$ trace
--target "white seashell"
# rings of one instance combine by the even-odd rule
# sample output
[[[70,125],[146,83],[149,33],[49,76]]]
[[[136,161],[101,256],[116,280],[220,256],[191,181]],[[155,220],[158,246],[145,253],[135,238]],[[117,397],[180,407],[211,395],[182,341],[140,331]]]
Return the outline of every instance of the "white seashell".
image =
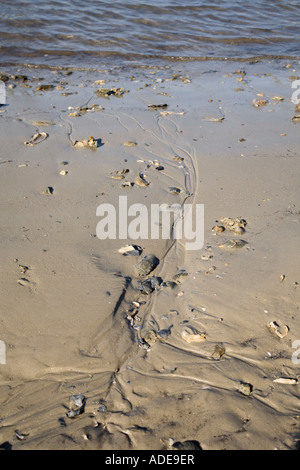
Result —
[[[197,329],[191,328],[186,328],[181,334],[183,339],[189,343],[196,342],[201,342],[206,340],[206,336],[205,333],[201,333],[196,330]]]
[[[45,140],[48,136],[48,134],[44,132],[39,132],[35,134],[34,135],[29,141],[25,141],[24,144],[28,146],[33,146]]]
[[[289,378],[281,377],[274,380],[272,381],[275,383],[286,384],[290,385],[294,385],[298,384],[298,379],[294,378]]]

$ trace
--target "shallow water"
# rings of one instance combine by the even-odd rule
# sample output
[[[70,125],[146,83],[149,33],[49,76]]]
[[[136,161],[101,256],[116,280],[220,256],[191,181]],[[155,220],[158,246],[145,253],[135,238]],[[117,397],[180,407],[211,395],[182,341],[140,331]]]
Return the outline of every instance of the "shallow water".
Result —
[[[179,60],[200,60],[207,58],[249,59],[255,57],[299,57],[299,31],[300,9],[298,0],[273,0],[256,0],[249,2],[238,0],[211,1],[183,0],[156,0],[140,2],[133,0],[111,2],[94,0],[83,2],[76,0],[58,0],[33,2],[32,0],[2,0],[0,7],[0,64],[29,64],[100,68],[111,62],[119,64],[148,61],[148,59]]]

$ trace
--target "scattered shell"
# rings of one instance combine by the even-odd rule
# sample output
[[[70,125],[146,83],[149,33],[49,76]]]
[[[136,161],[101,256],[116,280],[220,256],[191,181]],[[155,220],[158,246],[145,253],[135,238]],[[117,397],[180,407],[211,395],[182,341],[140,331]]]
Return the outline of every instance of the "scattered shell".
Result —
[[[47,188],[43,193],[43,194],[48,195],[52,195],[54,191],[54,188],[52,187],[47,187]]]
[[[22,440],[26,439],[24,438],[26,437],[30,434],[28,433],[23,433],[17,430],[15,430],[15,434],[17,438],[17,439]]]
[[[90,139],[84,139],[81,141],[75,141],[73,142],[73,146],[77,148],[97,148],[97,140],[96,140],[92,137],[88,138]]]
[[[298,379],[294,378],[281,377],[274,380],[272,381],[275,383],[291,385],[295,385],[298,384]]]
[[[170,439],[168,449],[171,450],[180,450],[197,451],[202,450],[201,446],[199,442],[195,440],[189,440],[181,442],[180,441],[174,442],[173,439]]]
[[[132,182],[127,181],[122,183],[121,182],[121,187],[127,188],[125,187],[130,187],[134,186],[134,183]]]
[[[163,281],[162,287],[165,287],[173,289],[177,286],[177,283],[172,281],[165,281],[164,283]]]
[[[141,187],[145,187],[149,185],[150,183],[146,180],[145,175],[142,174],[144,173],[139,173],[138,177],[137,177],[135,182],[136,182],[137,185]]]
[[[227,229],[236,233],[243,233],[247,224],[247,222],[246,220],[241,218],[242,217],[234,218],[230,218],[224,217],[220,219],[220,221],[225,227]],[[242,231],[240,230],[241,228],[242,230]]]
[[[54,85],[48,84],[44,84],[39,86],[35,89],[38,91],[47,91],[52,90],[54,89]]]
[[[126,141],[128,142],[124,142],[123,145],[127,147],[133,147],[137,145],[137,143],[133,141]]]
[[[95,104],[90,107],[81,106],[77,108],[79,113],[84,114],[88,113],[86,112],[103,111],[104,109],[101,105]]]
[[[181,283],[183,279],[187,277],[188,275],[188,274],[185,270],[181,270],[176,274],[175,274],[173,278],[176,283],[177,284]]]
[[[151,110],[165,109],[169,106],[166,104],[150,104],[149,106],[148,104],[148,109]]]
[[[82,115],[77,111],[75,111],[67,114],[69,115],[67,116],[72,117],[79,117]]]
[[[84,412],[84,411],[86,400],[85,396],[81,394],[75,394],[77,395],[72,395],[70,399],[69,410],[66,415],[70,418],[73,418]]]
[[[268,324],[268,327],[270,331],[281,339],[282,339],[288,335],[289,330],[288,326],[284,325],[281,329],[279,325],[276,321],[273,321]]]
[[[203,274],[208,275],[210,274],[216,270],[216,266],[213,266],[209,267],[208,271],[203,272],[205,273]]]
[[[242,235],[245,231],[246,230],[242,227],[237,225],[233,227],[232,227],[231,231],[236,234],[238,235]]]
[[[151,254],[146,256],[137,263],[136,268],[137,272],[139,276],[146,276],[152,272],[158,265],[159,263],[159,259],[153,254]]]
[[[263,107],[267,105],[268,101],[269,100],[263,99],[254,99],[252,102],[255,108],[256,107]]]
[[[150,345],[156,342],[158,338],[157,339],[157,334],[154,330],[150,330],[148,331],[147,331],[143,338],[144,341],[149,345]]]
[[[118,250],[118,252],[125,256],[129,255],[132,256],[139,256],[142,252],[143,251],[141,247],[136,245],[126,245]]]
[[[296,115],[291,119],[292,121],[293,122],[300,122],[300,115]]]
[[[115,179],[121,180],[125,178],[124,173],[122,173],[122,169],[121,171],[112,172],[110,175],[110,178]]]
[[[284,275],[280,275],[280,281],[283,282],[285,280],[286,276],[283,274]]]
[[[217,225],[213,227],[212,230],[213,232],[217,233],[221,233],[225,231],[225,228],[223,226]]]
[[[19,265],[19,268],[22,274],[23,272],[24,274],[28,271],[29,267],[23,265]]]
[[[216,356],[216,359],[219,360],[224,356],[226,351],[225,348],[218,345],[216,345],[215,348],[214,352],[211,354],[211,358],[212,357]]]
[[[25,286],[29,284],[31,282],[27,279],[25,278],[21,278],[17,281],[21,286]]]
[[[55,123],[50,121],[35,121],[34,120],[33,125],[39,127],[39,126],[43,127],[46,127],[55,125]]]
[[[183,339],[189,343],[196,342],[201,342],[206,340],[206,334],[204,333],[200,333],[199,331],[192,327],[187,327],[181,334]]]
[[[173,157],[173,160],[179,162],[183,162],[184,160],[184,158],[182,157],[177,156]]]
[[[183,115],[186,113],[182,112],[177,112],[167,111],[163,111],[160,113],[162,116],[173,115]]]
[[[182,190],[176,187],[169,187],[169,192],[172,194],[176,195],[181,193],[182,191]]]
[[[95,93],[100,96],[108,98],[108,97],[112,96],[121,97],[125,92],[123,88],[110,88],[112,89],[105,88],[101,88],[97,90],[96,91]],[[127,90],[126,94],[128,92]]]
[[[64,170],[62,170],[58,173],[63,176],[64,176],[68,174],[68,171]]]
[[[225,118],[222,116],[217,118],[213,117],[205,117],[202,119],[204,119],[210,122],[222,122]]]
[[[236,249],[244,247],[247,243],[246,241],[242,240],[230,240],[221,245],[219,245],[219,248],[230,249]]]
[[[239,390],[240,393],[246,396],[250,396],[253,390],[253,388],[252,384],[248,383],[242,383],[244,382],[240,383]]]
[[[24,144],[28,146],[33,146],[39,143],[40,143],[45,140],[48,136],[48,134],[44,132],[39,132],[35,134],[34,134],[32,138],[28,141],[25,141]]]
[[[282,101],[285,99],[283,97],[279,96],[273,96],[272,99],[274,101]]]
[[[201,260],[206,261],[211,260],[213,257],[213,255],[202,255],[201,258]]]

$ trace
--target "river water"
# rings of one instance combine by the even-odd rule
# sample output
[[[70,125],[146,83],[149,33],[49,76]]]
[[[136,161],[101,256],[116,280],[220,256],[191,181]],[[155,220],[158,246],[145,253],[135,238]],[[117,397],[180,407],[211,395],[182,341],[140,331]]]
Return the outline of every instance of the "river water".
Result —
[[[38,0],[0,0],[0,65],[31,64],[35,65],[92,68],[99,68],[113,63],[118,64],[145,63],[150,60],[172,61],[177,60],[229,59],[274,58],[300,58],[300,0],[233,0],[213,1],[195,0],[156,0],[148,1],[124,0],[111,2],[95,0],[88,0],[84,2],[77,0]]]

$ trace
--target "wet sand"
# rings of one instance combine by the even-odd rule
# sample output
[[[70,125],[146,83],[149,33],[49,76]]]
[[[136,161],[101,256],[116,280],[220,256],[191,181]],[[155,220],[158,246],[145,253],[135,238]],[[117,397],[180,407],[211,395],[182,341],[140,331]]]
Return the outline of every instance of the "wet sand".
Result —
[[[7,105],[0,107],[1,226],[0,230],[1,304],[0,339],[6,344],[6,364],[0,364],[0,446],[14,449],[157,450],[170,448],[172,442],[197,441],[203,450],[294,449],[300,446],[299,384],[273,382],[280,377],[299,380],[299,365],[292,361],[293,342],[300,339],[299,300],[299,211],[299,123],[290,120],[296,115],[290,77],[298,75],[299,65],[286,62],[264,63],[208,63],[169,67],[93,72],[48,71],[40,69],[2,70],[9,75],[23,72],[29,80],[11,80],[6,83]],[[184,240],[169,239],[147,240],[98,240],[96,208],[104,202],[118,207],[119,196],[127,196],[128,203],[157,204],[205,204],[204,247],[199,251],[186,251]],[[135,263],[151,252],[161,261],[151,275],[164,282],[147,296],[139,290]],[[246,219],[245,233],[238,235],[227,229],[219,234],[211,230],[225,217]],[[77,417],[67,417],[71,395],[83,394],[86,404]],[[144,250],[139,257],[121,255],[118,250],[131,242]],[[98,141],[97,149],[74,148],[72,142],[93,137]],[[247,242],[241,249],[223,249],[218,246],[239,238]],[[38,132],[46,132],[48,138],[34,146],[24,145]],[[122,88],[121,96],[95,94],[98,88]],[[140,172],[150,184],[144,187],[135,184]],[[256,98],[269,100],[265,106],[257,108],[251,103]],[[127,169],[123,179],[113,179],[111,173]],[[168,104],[167,108],[148,110],[150,104]],[[176,275],[181,269],[188,273],[174,285]],[[76,117],[69,116],[83,106],[90,108]],[[170,194],[169,187],[180,188],[180,195]],[[36,90],[44,84],[54,86],[51,90]],[[91,109],[95,103],[104,109]]]

